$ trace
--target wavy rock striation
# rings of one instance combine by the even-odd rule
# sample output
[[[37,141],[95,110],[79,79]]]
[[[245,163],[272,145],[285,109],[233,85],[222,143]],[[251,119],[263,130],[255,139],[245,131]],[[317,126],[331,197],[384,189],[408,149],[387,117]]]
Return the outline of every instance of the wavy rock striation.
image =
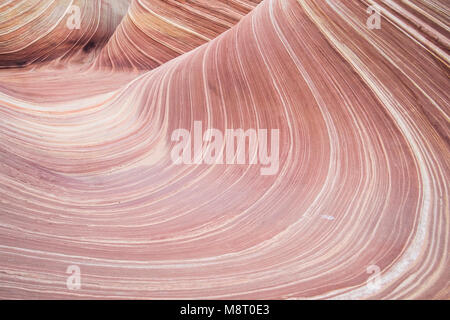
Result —
[[[445,1],[378,1],[383,18],[381,29],[367,29],[367,7],[373,1],[264,0],[249,13],[255,1],[213,1],[218,5],[204,8],[205,1],[133,1],[128,13],[94,62],[56,70],[51,63],[43,71],[32,68],[0,71],[0,298],[140,298],[163,299],[183,298],[322,299],[376,299],[449,298],[449,197],[450,163],[449,140],[449,59],[448,6]],[[173,165],[171,133],[178,128],[193,129],[194,121],[202,121],[204,128],[280,129],[280,163],[277,175],[261,176],[260,165]],[[66,288],[67,266],[78,265],[81,271],[81,289],[73,291]],[[4,48],[20,48],[17,42],[1,39],[2,60],[14,65],[21,55],[11,56]],[[20,51],[28,61],[42,60],[46,45],[36,45],[36,50]],[[28,25],[18,13],[10,16],[15,25]],[[379,271],[374,282],[368,280],[373,270]],[[0,30],[11,32],[2,22]]]
[[[38,62],[48,62],[56,59],[61,60],[63,65],[72,62],[85,62],[92,61],[95,56],[108,41],[126,13],[130,0],[98,0],[94,1],[88,0],[22,0],[12,1],[8,0],[0,2],[0,68],[11,67],[22,67]]]
[[[103,69],[112,67],[116,70],[125,69],[150,70],[213,39],[236,24],[239,20],[256,6],[262,0],[184,0],[180,1],[172,0],[137,0],[132,3],[129,11],[106,48],[104,48],[96,62],[98,68]]]

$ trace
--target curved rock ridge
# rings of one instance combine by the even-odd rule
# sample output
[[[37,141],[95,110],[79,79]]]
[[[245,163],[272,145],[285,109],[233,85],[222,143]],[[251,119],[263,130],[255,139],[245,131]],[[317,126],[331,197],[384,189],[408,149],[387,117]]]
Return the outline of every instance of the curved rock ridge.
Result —
[[[127,12],[130,0],[65,0],[8,0],[0,2],[0,68],[13,67],[22,67],[38,62],[46,62],[58,59],[63,60],[63,64],[71,61],[79,63],[92,61],[95,56],[108,41]]]
[[[254,8],[262,0],[133,0],[129,11],[117,30],[114,36],[103,50],[95,65],[102,69],[106,68],[148,70],[152,69],[213,39],[236,24],[240,19]]]
[[[1,70],[0,80],[0,299],[26,298],[265,299],[449,299],[449,238],[450,234],[449,185],[450,178],[449,117],[450,109],[448,5],[443,1],[380,1],[377,7],[382,15],[380,30],[367,28],[369,1],[265,0],[244,16],[251,1],[217,1],[228,10],[203,10],[202,1],[166,1],[133,1],[130,10],[94,64],[55,70]],[[194,133],[197,124],[224,132],[229,128],[280,130],[279,168],[275,175],[260,175],[261,165],[173,164],[173,131],[182,128]],[[149,33],[161,17],[187,23],[178,39],[164,23],[159,35]],[[67,285],[71,265],[80,269],[81,287],[74,289]],[[179,52],[164,56],[168,45],[158,38],[166,34],[171,45],[179,44]],[[186,28],[206,38],[201,42],[185,35]],[[158,14],[137,14],[147,7]],[[156,52],[164,59],[152,65]],[[130,70],[155,68],[147,72],[134,73]],[[148,39],[159,39],[161,44],[148,44]]]

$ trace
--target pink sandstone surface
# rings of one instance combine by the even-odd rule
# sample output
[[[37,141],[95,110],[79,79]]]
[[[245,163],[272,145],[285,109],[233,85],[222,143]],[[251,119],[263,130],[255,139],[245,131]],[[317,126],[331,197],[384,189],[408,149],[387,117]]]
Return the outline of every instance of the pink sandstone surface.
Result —
[[[0,0],[0,231],[0,298],[175,299],[450,299],[449,247],[450,225],[449,200],[450,161],[449,4],[446,0],[377,1],[382,17],[381,29],[368,29],[366,9],[375,1],[273,0],[165,0],[75,0]],[[280,169],[275,176],[260,176],[260,165],[173,165],[170,155],[172,132],[178,128],[191,129],[195,120],[211,128],[264,128],[281,130]],[[67,267],[71,265],[81,267],[81,290],[66,289]],[[66,28],[67,9],[76,4],[82,11],[81,29]],[[368,286],[368,266],[379,266],[378,288]]]

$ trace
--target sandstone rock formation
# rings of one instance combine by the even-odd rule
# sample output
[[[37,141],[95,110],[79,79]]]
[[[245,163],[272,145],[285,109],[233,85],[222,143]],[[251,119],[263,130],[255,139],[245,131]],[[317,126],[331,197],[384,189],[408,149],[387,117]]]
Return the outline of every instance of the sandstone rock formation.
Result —
[[[257,1],[188,1],[133,0],[127,9],[128,1],[78,1],[83,13],[81,28],[75,33],[64,28],[63,10],[71,1],[4,1],[0,6],[0,199],[0,298],[108,298],[189,299],[221,298],[284,299],[380,299],[449,299],[449,183],[450,179],[449,124],[450,103],[449,64],[449,4],[445,1],[379,1],[377,7],[382,16],[380,29],[367,28],[368,8],[374,1],[271,0]],[[192,129],[195,120],[211,128],[280,129],[280,169],[275,176],[260,176],[260,165],[174,165],[170,157],[172,131],[178,128]],[[80,266],[82,289],[73,291],[66,288],[67,266]],[[97,46],[89,52],[82,49],[94,38]],[[369,280],[377,268],[376,286]]]

